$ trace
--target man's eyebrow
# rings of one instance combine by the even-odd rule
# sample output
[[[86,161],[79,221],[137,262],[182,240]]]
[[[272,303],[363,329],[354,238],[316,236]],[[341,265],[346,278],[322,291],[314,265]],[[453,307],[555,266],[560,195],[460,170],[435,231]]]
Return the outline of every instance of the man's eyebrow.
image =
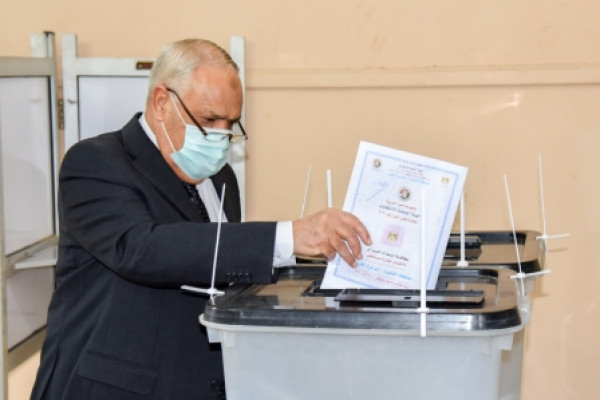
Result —
[[[241,120],[241,116],[233,119],[230,119],[213,111],[208,111],[200,117],[204,119],[225,120],[232,123],[236,123],[240,121]]]
[[[195,117],[203,119],[214,119],[216,120],[221,119],[225,119],[221,115],[213,111],[209,110],[204,110],[198,112]]]

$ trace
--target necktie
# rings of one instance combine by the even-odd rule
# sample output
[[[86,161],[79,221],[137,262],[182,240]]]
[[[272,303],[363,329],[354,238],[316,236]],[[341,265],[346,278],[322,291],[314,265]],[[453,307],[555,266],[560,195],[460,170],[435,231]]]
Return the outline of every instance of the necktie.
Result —
[[[210,222],[210,218],[206,208],[200,197],[198,192],[196,186],[185,182],[181,182],[186,190],[191,201],[194,205],[196,209],[201,217],[202,221],[206,222]]]

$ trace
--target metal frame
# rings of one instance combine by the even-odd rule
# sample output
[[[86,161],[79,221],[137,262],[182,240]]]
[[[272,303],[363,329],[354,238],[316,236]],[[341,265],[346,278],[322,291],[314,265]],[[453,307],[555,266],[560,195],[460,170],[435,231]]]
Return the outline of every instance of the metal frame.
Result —
[[[17,345],[9,352],[7,346],[7,302],[6,283],[9,278],[21,269],[54,267],[56,260],[56,252],[58,225],[56,186],[59,157],[58,146],[57,89],[56,80],[57,70],[56,66],[54,33],[49,32],[45,33],[31,36],[32,57],[0,57],[0,77],[47,77],[49,82],[49,114],[51,138],[52,180],[54,206],[53,211],[53,230],[54,234],[26,248],[15,252],[9,255],[5,254],[5,227],[4,214],[0,212],[0,258],[1,262],[0,279],[0,342],[2,346],[0,361],[1,376],[0,383],[0,395],[2,399],[6,399],[8,395],[7,381],[8,371],[39,350],[44,334],[44,330],[37,331],[23,342]],[[4,199],[2,175],[0,173],[0,209],[4,209]]]

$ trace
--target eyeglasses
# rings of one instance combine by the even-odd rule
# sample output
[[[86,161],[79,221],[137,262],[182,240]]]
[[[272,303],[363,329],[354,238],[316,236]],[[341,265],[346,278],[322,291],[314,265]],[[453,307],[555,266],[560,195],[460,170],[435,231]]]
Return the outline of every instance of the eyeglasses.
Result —
[[[185,112],[192,121],[196,127],[200,130],[207,140],[211,141],[216,142],[220,141],[227,137],[230,143],[240,143],[246,141],[248,137],[240,121],[235,122],[239,127],[242,133],[243,134],[227,133],[219,133],[215,132],[210,134],[208,134],[198,121],[194,118],[192,114],[186,106],[176,91],[167,87],[166,88],[167,91],[174,94],[177,98]]]

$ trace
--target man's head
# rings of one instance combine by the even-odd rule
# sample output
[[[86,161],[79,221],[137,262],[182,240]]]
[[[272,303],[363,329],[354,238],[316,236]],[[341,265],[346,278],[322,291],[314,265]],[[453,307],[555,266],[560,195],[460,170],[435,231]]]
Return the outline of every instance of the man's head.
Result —
[[[146,119],[155,135],[162,155],[180,179],[193,183],[202,180],[188,176],[172,159],[171,154],[180,150],[184,143],[186,126],[198,126],[205,131],[210,128],[229,129],[240,119],[243,101],[241,84],[238,73],[238,68],[227,52],[212,42],[199,39],[187,39],[165,46],[157,58],[150,75],[149,90],[146,107]]]
[[[218,68],[232,69],[236,72],[239,72],[239,68],[226,51],[214,43],[203,39],[185,39],[164,46],[154,63],[150,74],[149,85],[148,101],[151,101],[152,93],[155,87],[161,85],[165,85],[175,90],[179,93],[183,92],[191,79],[194,71],[200,67],[207,66]]]

